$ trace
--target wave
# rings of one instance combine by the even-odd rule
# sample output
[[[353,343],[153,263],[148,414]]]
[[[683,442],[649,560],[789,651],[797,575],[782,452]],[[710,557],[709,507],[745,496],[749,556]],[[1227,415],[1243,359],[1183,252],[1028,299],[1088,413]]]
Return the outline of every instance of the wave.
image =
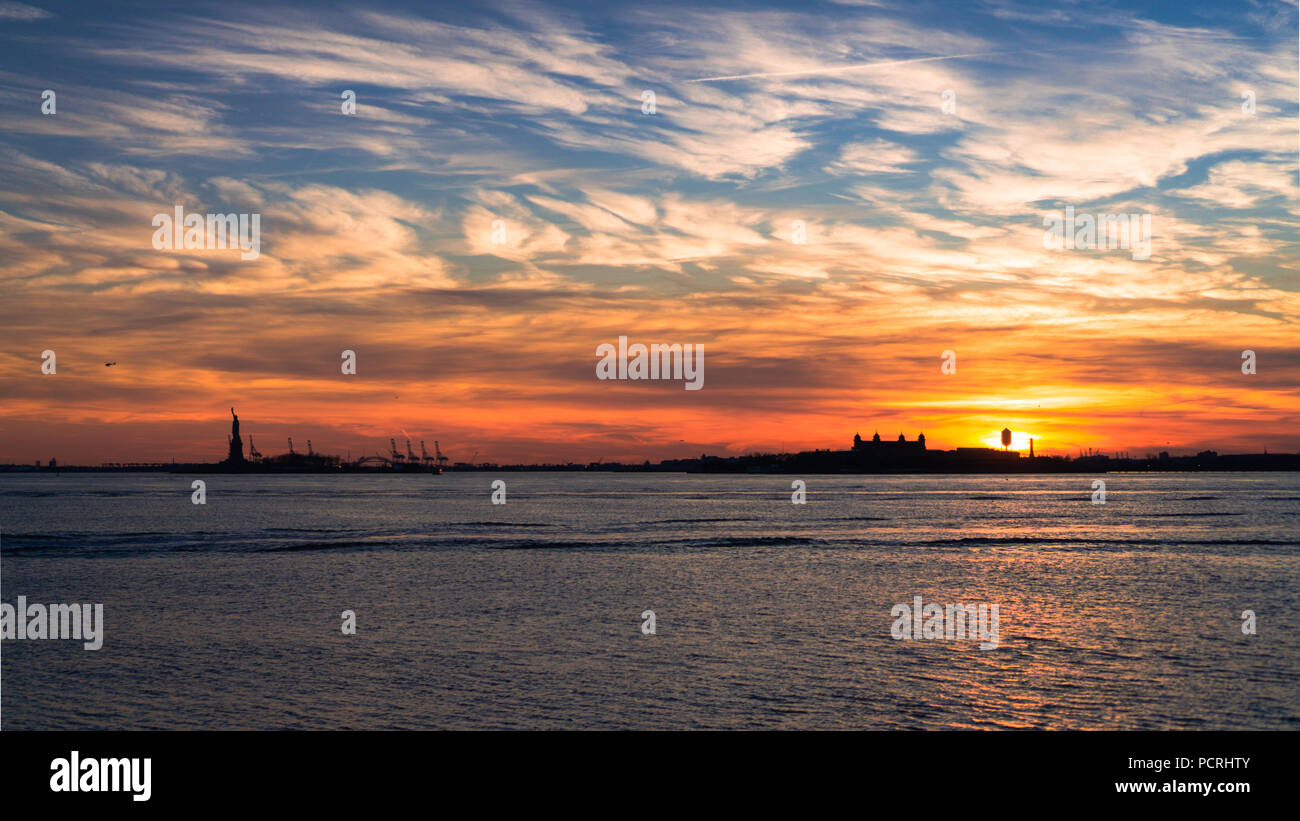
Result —
[[[782,545],[797,545],[812,546],[829,544],[830,540],[811,537],[797,536],[736,536],[709,539],[681,540],[681,543],[699,547],[761,546]]]
[[[717,518],[699,518],[677,519],[648,520],[629,523],[630,525],[653,524],[668,524],[704,522],[708,523],[719,522],[728,522],[755,521],[750,517],[721,517]]]
[[[484,521],[479,522],[442,522],[434,523],[434,526],[449,527],[504,527],[527,528],[550,528],[558,526],[552,523],[512,522]]]
[[[701,536],[661,539],[512,538],[508,536],[441,535],[411,534],[342,535],[337,539],[315,538],[296,540],[250,534],[210,534],[221,538],[193,539],[128,538],[123,534],[75,543],[49,541],[15,545],[7,539],[2,552],[9,557],[123,557],[140,554],[173,553],[297,553],[302,552],[488,550],[584,550],[604,552],[678,551],[777,547],[849,550],[893,549],[912,550],[1002,547],[1078,550],[1149,549],[1237,547],[1300,547],[1300,541],[1257,538],[1090,538],[1086,536],[967,536],[944,538],[879,539],[854,536],[786,534],[766,535]]]
[[[265,547],[250,552],[287,552],[343,550],[362,548],[375,549],[391,546],[391,544],[378,541],[361,539],[362,540],[342,540],[327,542],[305,542]]]

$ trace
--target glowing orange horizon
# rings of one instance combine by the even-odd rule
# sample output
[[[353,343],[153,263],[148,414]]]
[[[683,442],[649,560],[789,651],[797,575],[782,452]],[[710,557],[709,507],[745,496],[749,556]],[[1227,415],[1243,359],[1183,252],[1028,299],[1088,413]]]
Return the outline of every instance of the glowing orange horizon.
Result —
[[[1000,429],[1013,430],[1012,449],[1027,452],[1031,435],[1037,455],[1072,455],[1089,448],[1106,452],[1300,451],[1287,420],[1297,414],[1281,368],[1277,375],[1241,375],[1228,348],[1211,367],[1169,368],[1165,383],[1147,380],[1162,369],[1157,355],[1113,354],[1124,366],[1116,380],[1104,383],[1071,379],[1072,360],[1018,352],[1013,342],[1031,332],[967,343],[863,342],[861,356],[827,365],[815,355],[818,343],[792,333],[765,338],[748,330],[724,337],[699,330],[634,334],[648,341],[702,341],[707,349],[704,390],[683,391],[680,383],[597,381],[595,346],[618,337],[612,332],[569,333],[533,325],[534,336],[494,329],[492,343],[427,331],[422,345],[418,323],[406,319],[372,334],[348,333],[329,350],[322,341],[303,351],[255,328],[242,336],[265,355],[243,355],[203,324],[193,326],[186,345],[155,350],[152,333],[129,334],[111,342],[63,331],[62,339],[28,346],[58,350],[58,375],[41,375],[38,357],[3,356],[6,384],[19,387],[0,415],[0,461],[23,463],[55,457],[64,464],[120,461],[216,461],[224,456],[230,405],[239,412],[244,433],[264,455],[283,452],[291,435],[301,449],[310,438],[316,451],[355,457],[387,449],[389,437],[440,446],[456,461],[511,463],[631,461],[850,447],[852,435],[914,438],[924,432],[929,448],[1000,447]],[[425,346],[470,354],[440,370],[436,356],[424,364]],[[338,375],[335,360],[345,347],[358,352],[358,375]],[[957,374],[940,373],[940,351],[958,350]],[[224,349],[231,359],[219,368],[201,365]],[[309,334],[316,340],[331,331],[317,326]]]

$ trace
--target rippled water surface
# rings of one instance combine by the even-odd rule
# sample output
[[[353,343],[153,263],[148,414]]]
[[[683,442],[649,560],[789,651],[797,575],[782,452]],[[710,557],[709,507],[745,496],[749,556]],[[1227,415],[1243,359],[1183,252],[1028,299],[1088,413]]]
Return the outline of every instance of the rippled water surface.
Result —
[[[1106,505],[1091,504],[1093,476],[808,476],[808,504],[791,505],[791,477],[552,473],[452,473],[441,476],[207,476],[207,505],[191,505],[190,475],[0,474],[0,599],[105,604],[105,647],[92,653],[74,641],[3,641],[3,728],[1300,728],[1300,474],[1106,474]],[[896,641],[890,636],[891,608],[919,594],[928,602],[998,603],[1001,646],[984,652],[972,641]],[[358,634],[341,635],[340,612],[356,611]],[[506,481],[508,504],[491,505],[489,484]],[[655,610],[658,635],[642,635],[640,613]],[[1257,612],[1258,635],[1243,635],[1241,612]]]

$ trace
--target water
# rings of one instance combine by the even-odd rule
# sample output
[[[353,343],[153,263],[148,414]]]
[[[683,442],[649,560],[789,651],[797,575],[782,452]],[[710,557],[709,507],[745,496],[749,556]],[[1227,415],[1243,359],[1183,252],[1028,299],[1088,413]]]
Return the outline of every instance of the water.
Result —
[[[76,641],[4,641],[2,722],[5,729],[642,728],[949,728],[1294,729],[1300,726],[1300,476],[1294,473],[1107,475],[1106,505],[1091,504],[1093,476],[809,476],[807,505],[791,505],[790,477],[545,473],[452,473],[441,476],[207,476],[207,505],[190,504],[192,475],[0,474],[0,599],[104,603],[105,647],[89,653]],[[916,596],[935,602],[999,603],[1000,648],[982,652],[973,641],[895,641],[889,609]],[[1258,613],[1258,635],[1242,635],[1241,611]],[[508,504],[491,505],[489,484],[505,480]],[[341,635],[340,613],[356,611],[358,634]],[[658,635],[642,635],[640,613],[655,610]]]

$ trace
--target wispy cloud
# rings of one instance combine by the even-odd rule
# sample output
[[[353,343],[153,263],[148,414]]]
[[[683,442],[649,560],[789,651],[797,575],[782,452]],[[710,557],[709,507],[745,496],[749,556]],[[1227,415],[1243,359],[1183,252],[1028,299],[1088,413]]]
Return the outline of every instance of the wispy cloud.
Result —
[[[692,79],[685,81],[693,83],[726,81],[731,80],[823,75],[832,75],[840,73],[932,62],[993,56],[998,56],[996,52],[957,55],[935,56],[899,60],[865,63],[843,66],[829,66],[789,71],[751,73]]]
[[[37,7],[18,2],[6,1],[8,2],[0,2],[0,21],[6,21],[25,22],[45,19],[52,16],[49,12]]]
[[[1012,2],[960,5],[941,23],[907,3],[873,2],[802,11],[699,8],[583,11],[539,3],[462,10],[325,8],[308,15],[272,3],[213,20],[182,8],[35,17],[0,4],[0,19],[37,22],[0,31],[11,59],[0,98],[0,287],[1,458],[40,458],[69,431],[130,425],[144,448],[149,424],[175,424],[175,447],[206,430],[209,409],[247,400],[272,427],[315,418],[318,442],[363,448],[366,437],[438,423],[462,442],[511,442],[521,458],[674,456],[680,439],[717,448],[838,445],[870,416],[952,447],[1011,407],[1058,447],[1178,443],[1295,449],[1298,291],[1294,5],[1259,6],[1236,18],[1205,4],[1187,12],[1114,12],[1095,20],[1081,4],[1048,15]],[[596,344],[627,334],[708,344],[711,376],[702,397],[593,384],[588,360]],[[264,247],[252,263],[225,252],[155,252],[150,217],[179,203],[191,211],[260,212]],[[1043,248],[1043,217],[1071,205],[1083,213],[1149,213],[1156,233],[1149,261],[1118,251],[1063,253]],[[57,345],[70,379],[41,381],[31,355]],[[369,381],[339,383],[335,363],[342,348],[358,349]],[[1232,378],[1241,348],[1257,349],[1265,366],[1250,384]],[[939,380],[937,355],[958,350],[960,379]],[[120,364],[110,374],[82,367],[108,348]],[[41,114],[43,90],[58,91],[58,114]],[[654,450],[610,447],[617,431]],[[344,89],[356,91],[356,114],[339,110]],[[57,27],[57,38],[32,39],[38,27]]]

